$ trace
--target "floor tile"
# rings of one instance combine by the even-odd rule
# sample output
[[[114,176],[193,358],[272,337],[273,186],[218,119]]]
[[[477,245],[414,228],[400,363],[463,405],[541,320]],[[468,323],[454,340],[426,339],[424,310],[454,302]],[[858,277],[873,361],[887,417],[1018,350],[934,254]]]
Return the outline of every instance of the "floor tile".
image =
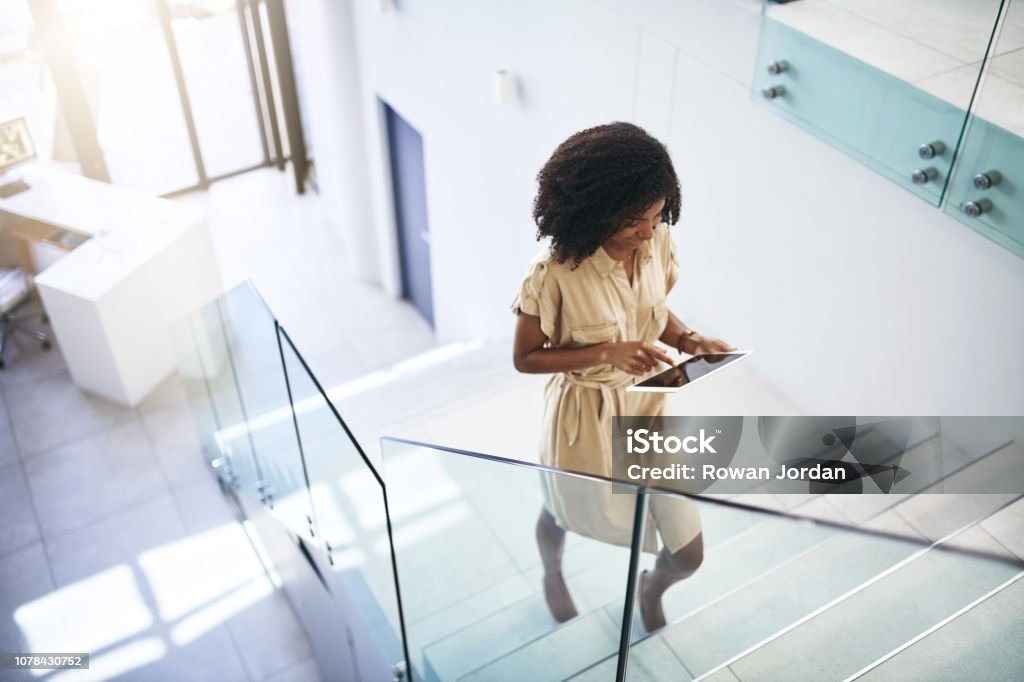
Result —
[[[964,61],[948,55],[939,50],[920,43],[904,35],[827,2],[800,2],[770,7],[768,15],[859,60],[909,82],[913,82],[962,65]]]
[[[91,521],[122,509],[135,502],[168,492],[166,484],[140,424],[134,420],[25,460],[25,471],[35,504],[42,532],[46,536],[86,525]]]
[[[869,21],[965,62],[982,60],[997,16],[1000,4],[998,0],[904,0],[894,3],[883,0],[830,0],[832,4],[839,6]]]
[[[285,597],[280,592],[274,592],[231,620],[228,624],[237,647],[242,654],[245,667],[253,678],[260,679],[286,670],[298,662],[308,659],[313,653],[308,640]]]
[[[51,651],[67,650],[68,642],[66,629],[61,614],[46,609],[41,602],[54,588],[42,543],[36,543],[26,548],[0,558],[0,623],[0,650],[8,652]]]
[[[48,325],[43,324],[36,317],[28,321],[29,328],[46,333],[50,336],[50,349],[43,349],[39,340],[18,333],[10,337],[9,345],[4,354],[4,367],[0,372],[0,386],[10,386],[28,382],[59,371],[66,367],[56,339]],[[37,304],[28,306],[25,310],[42,310]]]
[[[1024,134],[1024,90],[1024,86],[990,73],[986,78],[979,96],[976,101],[976,107],[975,114],[1020,136]]]
[[[203,453],[193,416],[186,405],[156,409],[140,413],[140,418],[147,435],[149,442],[169,485],[173,487],[187,484],[210,477],[212,473]]]
[[[1010,2],[1008,7],[999,38],[994,50],[994,54],[1001,55],[1017,50],[1024,47],[1024,7],[1018,2]]]
[[[1024,500],[1020,500],[1004,508],[981,522],[982,527],[1003,546],[1012,552],[1020,559],[1024,561]]]
[[[992,59],[990,65],[993,74],[997,75],[1018,86],[1024,87],[1024,47],[1001,55]]]
[[[263,682],[319,682],[322,678],[316,664],[315,659],[309,658],[281,672],[265,678]]]
[[[143,501],[115,514],[79,529],[46,539],[45,544],[56,584],[64,586],[121,564],[132,564],[144,551],[186,538],[186,530],[170,495],[165,494],[152,499]]]
[[[238,524],[189,535],[170,496],[164,495],[78,530],[47,540],[47,550],[59,588],[49,596],[70,615],[79,647],[94,652],[97,673],[124,675],[126,679],[209,679],[248,679],[225,623],[272,590]]]
[[[0,531],[0,556],[39,540],[39,529],[35,516],[30,495],[20,463],[16,462],[0,467]]]
[[[187,407],[187,394],[178,373],[174,373],[162,382],[139,403],[137,410],[141,413],[145,413],[166,408],[172,408]]]
[[[1024,619],[1020,618],[1024,610],[1024,581],[1017,580],[939,629],[857,679],[866,682],[881,682],[912,679],[927,680],[1004,680],[1019,679],[1024,666]]]
[[[132,419],[134,415],[132,411],[80,391],[72,382],[65,370],[30,383],[6,387],[5,394],[14,434],[23,458],[72,441],[100,430]]]
[[[7,415],[5,411],[0,411],[0,467],[19,461],[18,449],[11,429],[7,420]]]
[[[222,626],[209,631],[196,639],[184,644],[176,644],[172,637],[157,631],[139,640],[150,642],[156,652],[163,646],[163,654],[151,662],[139,662],[132,666],[129,657],[127,665],[121,664],[123,671],[115,679],[126,681],[151,682],[155,680],[170,682],[186,681],[205,682],[247,682],[251,679],[246,672],[240,656],[234,647],[228,629]],[[113,668],[120,662],[114,660],[108,662],[107,657],[114,659],[118,652],[114,650],[104,656],[96,657],[97,679],[109,679],[113,676],[103,671],[104,663]],[[122,648],[131,647],[130,643]]]
[[[239,512],[233,500],[223,492],[211,472],[206,477],[186,485],[172,487],[172,494],[185,525],[189,532],[196,533],[239,520]]]

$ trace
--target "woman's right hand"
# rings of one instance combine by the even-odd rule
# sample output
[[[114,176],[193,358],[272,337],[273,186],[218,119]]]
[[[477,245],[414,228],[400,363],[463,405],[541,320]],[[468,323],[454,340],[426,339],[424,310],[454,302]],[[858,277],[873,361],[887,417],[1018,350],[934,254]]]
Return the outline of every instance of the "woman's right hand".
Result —
[[[610,364],[619,369],[632,375],[641,376],[657,366],[658,362],[664,362],[671,366],[675,364],[673,359],[660,349],[650,344],[637,341],[629,341],[625,342],[608,342],[600,344],[601,354],[601,362]]]

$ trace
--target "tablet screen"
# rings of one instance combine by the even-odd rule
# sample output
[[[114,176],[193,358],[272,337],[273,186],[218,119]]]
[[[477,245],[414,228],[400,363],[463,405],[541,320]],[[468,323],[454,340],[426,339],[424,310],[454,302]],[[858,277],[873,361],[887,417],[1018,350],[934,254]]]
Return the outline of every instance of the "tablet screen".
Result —
[[[669,369],[632,386],[626,389],[632,391],[674,391],[750,355],[750,351],[738,351],[734,352],[697,355]]]

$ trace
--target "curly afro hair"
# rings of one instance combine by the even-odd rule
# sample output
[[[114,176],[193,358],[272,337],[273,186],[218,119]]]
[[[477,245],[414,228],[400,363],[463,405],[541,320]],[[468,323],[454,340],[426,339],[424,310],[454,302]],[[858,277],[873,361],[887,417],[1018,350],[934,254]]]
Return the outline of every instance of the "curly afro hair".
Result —
[[[666,200],[662,219],[671,224],[678,222],[680,207],[680,191],[678,179],[665,146],[638,126],[623,122],[616,122],[579,131],[560,144],[538,174],[539,189],[533,203],[533,217],[538,229],[536,238],[550,237],[553,255],[560,264],[572,260],[574,269],[592,254],[630,219],[661,199]]]

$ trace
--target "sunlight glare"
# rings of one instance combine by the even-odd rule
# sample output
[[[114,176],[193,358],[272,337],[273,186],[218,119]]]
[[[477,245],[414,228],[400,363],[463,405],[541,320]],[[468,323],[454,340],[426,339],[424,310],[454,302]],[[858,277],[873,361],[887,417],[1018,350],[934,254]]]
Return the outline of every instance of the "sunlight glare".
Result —
[[[160,616],[167,621],[175,620],[203,608],[254,580],[264,577],[264,573],[241,526],[237,523],[231,522],[143,552],[138,559],[152,590]]]
[[[108,647],[142,632],[152,625],[154,617],[141,592],[131,566],[121,564],[65,586],[17,608],[14,612],[14,619],[24,635],[28,651],[74,651],[93,652]],[[71,639],[54,648],[56,634],[66,632]]]

